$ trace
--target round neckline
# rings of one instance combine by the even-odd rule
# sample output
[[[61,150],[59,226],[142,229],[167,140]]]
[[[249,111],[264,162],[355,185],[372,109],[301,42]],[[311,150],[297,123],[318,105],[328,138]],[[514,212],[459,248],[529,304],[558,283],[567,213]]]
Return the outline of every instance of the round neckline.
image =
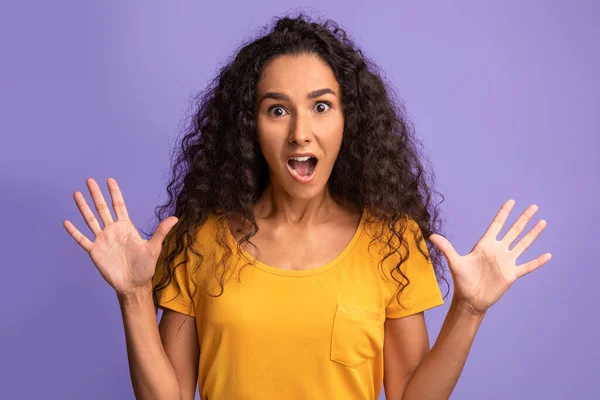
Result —
[[[363,231],[364,223],[365,223],[366,211],[363,209],[358,225],[350,241],[340,253],[332,260],[323,265],[317,267],[301,270],[286,270],[266,264],[256,259],[240,246],[238,250],[237,242],[230,229],[227,220],[224,221],[226,232],[226,236],[232,246],[233,244],[236,253],[240,253],[251,261],[251,265],[258,269],[268,273],[284,276],[293,277],[301,277],[319,274],[327,271],[340,263],[345,258],[355,245]]]

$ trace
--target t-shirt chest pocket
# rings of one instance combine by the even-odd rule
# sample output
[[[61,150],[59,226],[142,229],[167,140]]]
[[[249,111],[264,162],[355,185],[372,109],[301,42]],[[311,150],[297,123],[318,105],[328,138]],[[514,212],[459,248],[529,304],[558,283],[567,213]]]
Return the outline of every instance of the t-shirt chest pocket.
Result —
[[[368,309],[363,307],[349,304],[338,304],[334,319],[331,341],[331,347],[330,358],[334,361],[350,367],[355,367],[367,360],[377,355],[383,349],[385,312]]]

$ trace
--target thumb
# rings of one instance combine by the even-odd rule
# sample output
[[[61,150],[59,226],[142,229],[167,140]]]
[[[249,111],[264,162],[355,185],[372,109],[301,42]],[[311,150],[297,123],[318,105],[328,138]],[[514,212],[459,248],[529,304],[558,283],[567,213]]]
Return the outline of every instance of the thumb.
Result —
[[[444,236],[437,234],[431,234],[429,239],[444,255],[447,259],[450,264],[457,258],[461,256],[455,251],[453,246]]]
[[[177,217],[171,216],[161,221],[152,237],[149,241],[152,247],[160,249],[165,238],[170,231],[177,223],[179,221]]]

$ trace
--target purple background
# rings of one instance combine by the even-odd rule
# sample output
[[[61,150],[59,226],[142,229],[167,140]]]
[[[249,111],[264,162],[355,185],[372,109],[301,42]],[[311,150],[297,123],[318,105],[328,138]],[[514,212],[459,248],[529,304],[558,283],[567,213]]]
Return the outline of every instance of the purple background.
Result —
[[[106,178],[115,177],[122,187],[132,220],[141,228],[150,229],[154,206],[164,198],[170,150],[189,110],[190,101],[242,41],[272,17],[301,5],[339,21],[365,52],[382,67],[404,101],[435,168],[450,239],[461,255],[469,252],[504,201],[512,197],[517,203],[502,234],[526,207],[534,203],[541,207],[527,231],[542,217],[549,224],[540,237],[517,261],[522,264],[548,251],[554,256],[542,269],[520,279],[489,312],[483,322],[452,399],[600,399],[597,293],[599,275],[595,250],[598,243],[598,142],[600,6],[594,1],[461,2],[445,3],[316,1],[301,3],[265,0],[248,2],[128,2],[38,1],[4,2],[0,11],[0,131],[3,135],[0,150],[3,275],[0,354],[2,399],[133,399],[121,316],[114,291],[105,283],[90,259],[61,226],[66,218],[93,239],[71,197],[79,189],[92,205],[84,180],[95,177],[108,197]],[[432,344],[440,331],[452,294],[443,306],[426,313]]]

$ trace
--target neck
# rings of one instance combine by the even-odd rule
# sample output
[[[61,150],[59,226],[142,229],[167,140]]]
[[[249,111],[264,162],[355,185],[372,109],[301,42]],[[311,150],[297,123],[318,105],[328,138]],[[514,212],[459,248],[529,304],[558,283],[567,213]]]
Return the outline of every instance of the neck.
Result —
[[[261,196],[255,207],[255,213],[257,218],[274,220],[279,224],[307,225],[325,219],[340,208],[331,195],[327,184],[323,190],[313,197],[307,198],[303,198],[293,197],[280,186],[271,184],[265,190]]]

